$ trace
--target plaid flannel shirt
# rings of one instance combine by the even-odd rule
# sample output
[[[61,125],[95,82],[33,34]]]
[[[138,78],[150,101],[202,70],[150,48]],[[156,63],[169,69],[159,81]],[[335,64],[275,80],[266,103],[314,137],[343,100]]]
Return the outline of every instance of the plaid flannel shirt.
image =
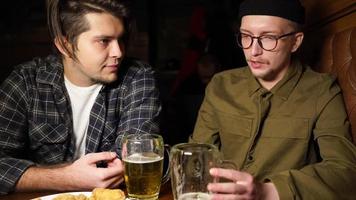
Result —
[[[58,58],[54,56],[49,56],[44,59],[37,58],[30,62],[17,66],[7,79],[3,83],[0,88],[0,194],[5,194],[14,190],[16,183],[27,168],[33,165],[49,165],[72,161],[75,149],[75,144],[73,136],[72,115],[69,98],[64,83],[63,66]],[[134,60],[125,59],[120,67],[118,81],[104,86],[101,90],[91,110],[86,141],[86,153],[106,151],[116,151],[120,156],[121,140],[125,134],[138,133],[158,133],[158,116],[161,109],[158,90],[155,85],[154,75],[152,70],[149,66]]]

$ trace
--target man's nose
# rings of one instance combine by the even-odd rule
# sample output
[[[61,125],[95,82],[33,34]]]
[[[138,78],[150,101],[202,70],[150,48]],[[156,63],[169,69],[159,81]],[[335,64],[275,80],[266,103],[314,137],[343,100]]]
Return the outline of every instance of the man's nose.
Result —
[[[262,54],[263,50],[257,39],[254,39],[251,46],[251,52],[252,56],[257,56]]]
[[[110,52],[110,57],[113,57],[118,58],[122,57],[123,53],[123,48],[118,41],[113,41],[111,45]]]

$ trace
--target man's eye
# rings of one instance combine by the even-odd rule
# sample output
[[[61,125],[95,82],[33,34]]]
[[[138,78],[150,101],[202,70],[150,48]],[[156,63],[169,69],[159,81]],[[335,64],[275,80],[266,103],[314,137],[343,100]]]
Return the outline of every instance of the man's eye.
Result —
[[[250,35],[241,33],[241,35],[240,33],[241,38],[245,38],[252,37]]]
[[[274,40],[278,37],[271,35],[264,35],[259,37],[261,38],[259,39],[264,40]]]
[[[101,43],[99,44],[106,45],[110,42],[109,41],[108,39],[101,39],[99,42]]]

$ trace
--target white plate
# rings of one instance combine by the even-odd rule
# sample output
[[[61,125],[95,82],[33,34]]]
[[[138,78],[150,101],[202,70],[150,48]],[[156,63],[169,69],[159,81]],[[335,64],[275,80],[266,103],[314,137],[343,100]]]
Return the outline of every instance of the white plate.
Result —
[[[93,192],[70,192],[66,193],[60,193],[52,195],[44,196],[35,198],[35,199],[40,198],[40,200],[52,200],[59,195],[64,194],[68,194],[77,195],[82,194],[88,197],[90,197],[92,193]]]

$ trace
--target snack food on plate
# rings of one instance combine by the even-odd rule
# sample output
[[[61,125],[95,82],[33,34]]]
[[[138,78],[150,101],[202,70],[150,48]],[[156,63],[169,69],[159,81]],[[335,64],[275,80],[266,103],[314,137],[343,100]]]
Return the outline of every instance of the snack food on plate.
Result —
[[[92,196],[88,199],[91,200],[123,200],[125,199],[125,195],[123,191],[119,189],[111,189],[95,188],[92,193]]]

